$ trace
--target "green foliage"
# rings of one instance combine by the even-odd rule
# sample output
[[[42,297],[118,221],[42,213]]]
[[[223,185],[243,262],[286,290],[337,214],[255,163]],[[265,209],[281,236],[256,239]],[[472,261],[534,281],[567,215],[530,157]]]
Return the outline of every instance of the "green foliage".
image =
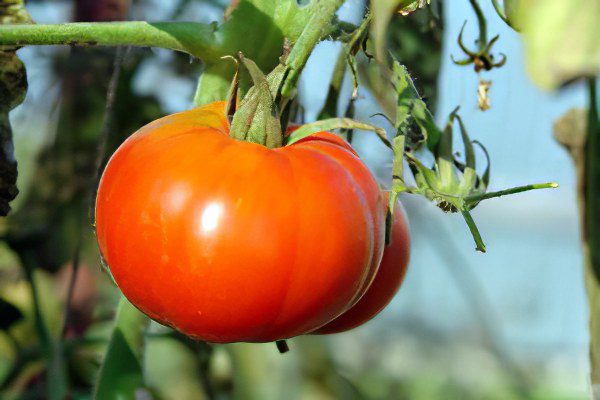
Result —
[[[140,312],[123,297],[120,302],[116,313],[115,326],[97,380],[94,396],[96,400],[127,399],[134,398],[137,391],[144,386],[142,367],[142,356],[144,344],[144,334],[149,321],[148,317]]]
[[[284,51],[285,40],[289,41],[288,46],[293,46],[303,33],[311,35],[309,23],[313,17],[324,14],[333,16],[331,12],[324,12],[323,8],[328,2],[312,0],[308,5],[300,6],[296,0],[273,1],[267,0],[241,0],[227,21],[218,28],[215,34],[219,49],[217,57],[211,59],[203,58],[206,65],[205,71],[201,76],[194,103],[200,105],[225,98],[235,71],[234,65],[219,58],[226,56],[234,56],[241,52],[248,58],[254,61],[261,70],[269,71],[277,65]],[[316,28],[316,33],[319,38],[328,36],[333,27],[330,20]],[[250,80],[242,75],[240,84],[243,92],[249,88]]]

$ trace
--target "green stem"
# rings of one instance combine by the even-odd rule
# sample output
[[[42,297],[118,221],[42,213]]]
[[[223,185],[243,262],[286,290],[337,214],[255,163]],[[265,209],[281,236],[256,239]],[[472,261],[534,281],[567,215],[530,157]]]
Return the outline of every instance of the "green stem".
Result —
[[[38,45],[125,46],[158,47],[170,49],[187,53],[199,58],[217,58],[213,26],[200,23],[188,22],[160,22],[152,23],[140,21],[129,21],[127,22],[81,23],[75,23],[40,25],[32,24],[6,25],[0,26],[0,45]]]
[[[343,4],[344,0],[332,0],[328,1],[320,1],[314,13],[296,42],[293,47],[285,63],[289,70],[288,75],[281,92],[284,97],[290,97],[296,84],[300,73],[313,49],[322,38],[324,32],[331,24],[337,10]]]
[[[479,231],[469,211],[467,210],[460,210],[467,224],[476,244],[476,250],[486,253],[486,247],[483,241]]]
[[[465,197],[465,201],[470,204],[480,202],[480,201],[492,198],[519,193],[532,190],[540,189],[557,188],[559,184],[555,183],[544,183],[540,184],[534,184],[516,187],[495,192],[490,192],[482,194]]]
[[[478,46],[480,50],[483,50],[487,44],[487,22],[479,4],[477,0],[469,0],[472,6],[477,18],[479,29],[479,33]]]
[[[596,80],[592,78],[588,83],[590,104],[588,119],[587,155],[586,171],[586,187],[587,191],[586,196],[586,237],[589,245],[590,257],[597,278],[600,281],[600,238],[600,201],[599,197],[600,191],[600,125],[598,111],[598,99],[596,85]]]
[[[589,307],[590,354],[592,391],[596,397],[600,392],[600,274],[600,148],[600,128],[599,109],[596,79],[590,77],[588,81],[589,97],[589,108],[586,147],[584,155],[585,161],[583,165],[584,171],[580,174],[581,184],[581,205],[583,217],[583,232],[585,263],[585,281]]]

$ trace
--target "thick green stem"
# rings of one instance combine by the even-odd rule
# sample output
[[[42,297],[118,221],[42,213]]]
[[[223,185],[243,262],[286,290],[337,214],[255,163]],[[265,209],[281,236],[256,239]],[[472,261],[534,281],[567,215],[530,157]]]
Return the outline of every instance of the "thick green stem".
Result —
[[[138,21],[122,22],[90,23],[76,23],[41,25],[30,24],[16,25],[0,25],[0,45],[38,45],[125,46],[158,47],[170,49],[187,53],[199,58],[216,58],[216,41],[214,35],[214,26],[205,24],[190,22],[161,22],[153,23]]]
[[[479,231],[469,211],[465,210],[461,210],[464,219],[467,224],[476,244],[476,250],[485,253],[486,251],[486,247],[483,241]]]
[[[596,79],[588,79],[590,105],[588,119],[588,125],[585,155],[585,170],[580,178],[584,182],[582,195],[583,229],[585,264],[586,262],[585,278],[589,304],[591,380],[594,398],[600,398],[600,255],[600,131],[599,108],[596,83]]]
[[[322,1],[318,3],[318,8],[314,13],[295,44],[294,45],[285,63],[289,70],[287,78],[282,89],[282,95],[285,97],[290,97],[298,79],[300,73],[313,49],[322,38],[324,33],[330,26],[337,10],[343,4],[344,0],[332,0],[330,1]]]

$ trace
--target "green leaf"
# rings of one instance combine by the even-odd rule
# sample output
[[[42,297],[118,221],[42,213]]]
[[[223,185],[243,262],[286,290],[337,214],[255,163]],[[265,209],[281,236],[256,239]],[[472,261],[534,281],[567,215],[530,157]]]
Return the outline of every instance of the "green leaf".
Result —
[[[439,141],[442,134],[436,124],[432,115],[424,101],[422,100],[406,67],[395,60],[393,61],[392,82],[396,90],[397,97],[396,116],[395,126],[398,133],[406,135],[408,146],[414,149],[418,147],[422,141],[426,141],[429,148],[431,149],[435,147]],[[420,129],[420,132],[414,132],[412,125],[413,119]]]
[[[339,129],[353,130],[355,129],[375,132],[379,138],[385,145],[391,149],[394,147],[387,138],[385,129],[369,124],[353,120],[349,118],[331,118],[306,124],[295,130],[288,138],[286,145],[290,145],[317,132],[328,131]]]
[[[527,68],[532,79],[540,86],[547,89],[555,89],[565,82],[583,76],[596,76],[600,70],[600,25],[597,20],[600,13],[600,0],[531,0],[533,1],[518,1],[516,13],[517,24],[521,29],[525,46]]]
[[[222,55],[235,55],[241,52],[256,63],[262,70],[270,70],[278,63],[278,59],[282,52],[285,37],[293,44],[303,31],[313,13],[317,9],[319,1],[312,0],[307,6],[300,6],[296,0],[282,0],[278,1],[266,0],[241,0],[229,18],[219,29],[216,34],[217,40],[221,43]]]
[[[201,105],[216,99],[222,100],[226,97],[235,69],[230,62],[220,60],[220,57],[237,55],[240,51],[247,57],[253,60],[262,71],[270,71],[277,65],[283,52],[285,39],[289,40],[292,46],[305,31],[312,17],[320,12],[324,4],[333,0],[312,0],[309,4],[301,6],[296,0],[283,0],[279,1],[265,0],[241,0],[231,14],[229,19],[216,30],[215,37],[218,49],[217,56],[207,61],[205,73],[209,74],[206,78],[201,77],[194,104]],[[317,33],[323,38],[335,27],[330,22],[323,31]],[[250,85],[249,81],[240,81],[242,88],[247,90]]]
[[[120,301],[115,318],[115,325],[97,380],[93,399],[100,400],[109,400],[121,398],[125,399],[134,398],[136,390],[143,388],[144,384],[141,359],[144,345],[144,333],[149,321],[148,317],[139,311],[123,297]]]

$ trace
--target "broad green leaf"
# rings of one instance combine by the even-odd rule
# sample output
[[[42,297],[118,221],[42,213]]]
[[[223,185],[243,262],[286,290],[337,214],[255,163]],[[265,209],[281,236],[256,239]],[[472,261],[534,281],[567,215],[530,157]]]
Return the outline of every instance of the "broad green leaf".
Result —
[[[600,70],[600,25],[598,21],[600,14],[600,0],[531,0],[518,2],[517,13],[517,24],[521,29],[525,46],[526,61],[528,70],[533,80],[540,86],[547,89],[555,89],[567,81],[583,76],[596,76]]]
[[[220,26],[215,33],[218,51],[216,57],[212,59],[205,59],[207,76],[201,79],[195,99],[195,105],[201,105],[216,99],[224,99],[230,86],[235,69],[229,61],[219,59],[223,56],[234,56],[241,52],[256,63],[261,70],[270,71],[279,63],[284,47],[284,39],[288,40],[292,46],[303,32],[313,14],[319,12],[321,5],[325,0],[312,0],[308,5],[299,5],[296,0],[283,0],[279,1],[265,0],[241,0],[225,23]],[[248,88],[250,82],[247,78],[240,83],[242,87]],[[319,33],[326,37],[327,30]],[[333,30],[333,23],[329,26]]]
[[[282,51],[284,38],[288,39],[293,44],[298,38],[307,24],[313,12],[318,9],[318,1],[313,0],[308,5],[300,6],[296,0],[282,0],[278,1],[266,0],[241,0],[229,18],[218,30],[216,36],[221,43],[223,55],[235,55],[241,51],[246,57],[253,59],[262,70],[269,69],[275,66]]]
[[[97,380],[93,399],[100,400],[125,399],[134,398],[136,391],[143,388],[144,384],[141,359],[144,345],[144,333],[149,321],[148,317],[139,311],[123,297],[119,304],[115,319],[115,325]]]

